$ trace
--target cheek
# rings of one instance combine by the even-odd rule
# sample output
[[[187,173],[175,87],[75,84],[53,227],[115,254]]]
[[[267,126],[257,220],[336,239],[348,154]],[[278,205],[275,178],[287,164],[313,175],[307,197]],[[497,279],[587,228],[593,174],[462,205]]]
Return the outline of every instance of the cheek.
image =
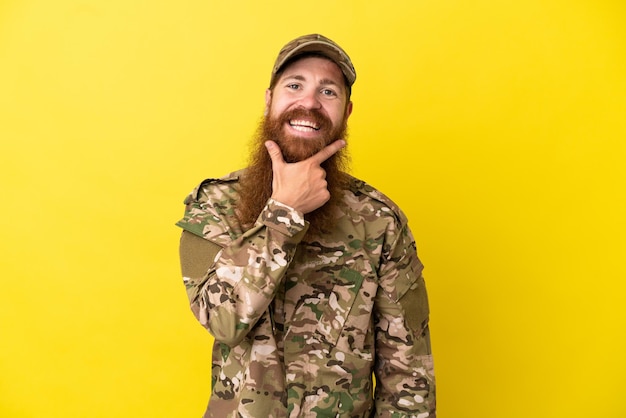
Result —
[[[286,106],[283,105],[279,102],[273,101],[269,108],[269,115],[272,117],[277,117],[281,115],[286,110]]]
[[[291,104],[288,98],[284,97],[280,95],[274,95],[271,100],[269,104],[269,113],[275,115],[281,114],[282,113],[289,108],[290,104]]]
[[[344,120],[346,115],[343,107],[341,108],[332,110],[332,113],[329,112],[329,117],[330,117],[333,124],[333,126],[337,126],[343,123]]]

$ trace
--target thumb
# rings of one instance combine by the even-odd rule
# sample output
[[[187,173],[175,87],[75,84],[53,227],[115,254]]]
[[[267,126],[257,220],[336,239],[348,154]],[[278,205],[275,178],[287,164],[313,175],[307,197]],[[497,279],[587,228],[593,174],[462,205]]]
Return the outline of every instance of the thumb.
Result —
[[[274,141],[269,140],[264,143],[272,162],[272,166],[279,166],[285,164],[281,149]]]

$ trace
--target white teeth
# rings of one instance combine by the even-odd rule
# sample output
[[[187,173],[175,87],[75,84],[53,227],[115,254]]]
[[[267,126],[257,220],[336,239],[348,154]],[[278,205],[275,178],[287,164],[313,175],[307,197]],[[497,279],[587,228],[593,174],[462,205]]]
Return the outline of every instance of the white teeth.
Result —
[[[292,128],[295,130],[302,132],[312,132],[316,130],[310,127],[304,126],[292,125]]]
[[[308,132],[319,129],[319,126],[313,122],[302,120],[292,120],[291,122],[290,120],[290,125],[295,129],[299,131]]]

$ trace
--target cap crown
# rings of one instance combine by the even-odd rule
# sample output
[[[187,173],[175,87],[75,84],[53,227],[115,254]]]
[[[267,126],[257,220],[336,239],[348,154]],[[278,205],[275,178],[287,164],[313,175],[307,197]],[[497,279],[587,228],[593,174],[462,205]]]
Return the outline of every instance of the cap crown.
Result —
[[[338,65],[345,77],[350,88],[356,80],[356,72],[352,63],[346,52],[336,43],[320,34],[310,34],[296,38],[285,45],[280,51],[274,65],[271,76],[270,86],[274,85],[277,74],[287,62],[300,55],[307,53],[317,53],[333,61]]]

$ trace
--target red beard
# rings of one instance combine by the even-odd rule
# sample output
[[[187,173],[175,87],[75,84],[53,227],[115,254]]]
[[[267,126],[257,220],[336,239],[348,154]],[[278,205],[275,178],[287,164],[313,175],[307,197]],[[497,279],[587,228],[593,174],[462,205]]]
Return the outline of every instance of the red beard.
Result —
[[[250,159],[250,163],[240,180],[241,192],[237,212],[243,227],[247,229],[252,226],[272,193],[272,163],[264,144],[268,140],[274,140],[280,147],[285,161],[291,163],[303,160],[313,155],[335,140],[347,138],[347,124],[345,118],[339,126],[333,128],[330,120],[318,111],[309,111],[301,109],[297,109],[285,113],[277,118],[264,118],[260,123],[252,144]],[[345,147],[320,165],[325,171],[331,198],[325,205],[304,216],[311,223],[309,234],[321,233],[332,229],[335,219],[334,212],[341,199],[342,190],[346,185],[346,177],[343,171],[347,164],[348,159]],[[284,126],[290,119],[304,118],[314,120],[323,134],[317,139],[306,139],[284,134]]]
[[[345,132],[345,121],[339,126],[333,128],[331,120],[318,110],[314,109],[309,110],[297,108],[287,111],[275,118],[268,117],[264,122],[262,126],[262,134],[266,140],[270,139],[276,142],[281,149],[285,161],[289,163],[301,161],[315,154],[328,145],[338,139],[344,136]],[[285,133],[285,126],[292,120],[298,119],[304,119],[314,121],[318,127],[318,132],[322,135],[315,139],[303,138]]]

